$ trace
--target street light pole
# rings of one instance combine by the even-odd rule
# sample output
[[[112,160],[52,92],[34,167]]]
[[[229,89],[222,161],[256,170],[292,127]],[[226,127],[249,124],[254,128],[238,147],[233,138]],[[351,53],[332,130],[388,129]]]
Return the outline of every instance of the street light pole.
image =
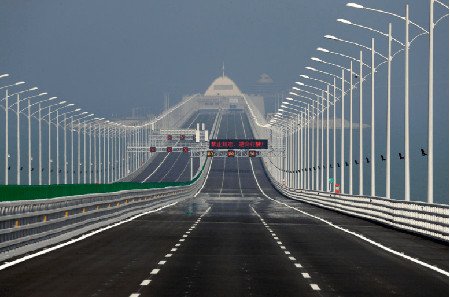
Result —
[[[60,111],[56,110],[56,120],[55,124],[56,128],[56,184],[59,184],[59,146],[59,112]]]
[[[350,110],[349,129],[350,137],[349,142],[350,140],[349,159],[349,194],[353,196],[353,64],[351,60],[350,63]]]
[[[16,181],[17,185],[20,185],[20,179],[21,175],[20,168],[21,157],[20,150],[20,96],[18,93],[16,97],[17,98],[16,109],[16,159],[16,163],[17,177]]]
[[[375,185],[375,129],[375,41],[372,37],[371,66],[371,196],[376,196]]]
[[[429,15],[429,62],[428,85],[428,165],[428,174],[427,195],[427,199],[428,203],[433,203],[434,199],[434,188],[433,181],[434,179],[433,174],[434,170],[433,169],[433,131],[434,130],[433,123],[433,107],[434,93],[433,79],[434,47],[434,0],[430,0]]]
[[[310,187],[310,131],[311,127],[310,122],[311,124],[310,110],[310,106],[308,103],[308,113],[307,118],[308,122],[307,133],[307,169],[306,167],[307,173],[307,188],[309,191]]]
[[[42,124],[41,105],[39,102],[38,107],[38,155],[39,153],[38,160],[39,167],[38,170],[39,171],[38,173],[39,185],[42,185],[42,140]]]
[[[329,110],[330,106],[329,101],[330,98],[329,93],[330,92],[329,87],[330,87],[328,83],[327,85],[327,89],[326,106],[326,154],[326,191],[328,192],[330,191],[329,186],[329,176],[330,170],[329,165],[330,167],[329,156],[329,129]]]
[[[71,184],[74,184],[74,119],[72,115],[71,120]]]
[[[323,182],[324,172],[323,168],[324,160],[324,112],[323,108],[324,104],[324,100],[325,96],[324,97],[324,92],[322,92],[322,104],[321,123],[321,162],[320,167],[321,165],[320,176],[321,180],[320,185],[320,190],[323,191],[324,191]]]
[[[48,122],[48,185],[52,184],[51,183],[51,164],[52,160],[51,159],[51,108],[49,105]]]
[[[341,170],[340,168],[341,173],[341,177],[340,184],[341,182],[341,187],[340,189],[341,193],[344,193],[345,181],[345,165],[344,167],[345,161],[345,153],[344,155],[345,149],[345,89],[345,72],[343,68],[342,70],[341,91]]]
[[[333,132],[333,179],[334,181],[331,190],[333,192],[335,191],[336,175],[336,171],[337,171],[336,167],[337,162],[336,151],[336,80],[334,77],[333,82]],[[342,68],[342,79],[344,79],[344,71]]]
[[[5,92],[5,185],[9,185],[9,104],[8,100],[9,96],[8,93],[8,89],[6,89]]]
[[[78,131],[77,135],[78,139],[77,144],[78,149],[77,154],[77,184],[80,184],[81,164],[81,124],[79,118],[78,120]]]
[[[410,202],[410,155],[409,151],[410,147],[409,134],[409,6],[406,4],[405,19],[405,79],[405,120],[404,118],[405,124],[404,128],[405,130],[405,152],[404,156],[405,166],[405,200]]]
[[[63,159],[64,165],[64,184],[67,184],[67,132],[67,126],[66,128],[67,122],[67,117],[65,113],[64,115],[63,125],[64,141],[64,161]]]
[[[390,151],[391,145],[391,75],[392,53],[392,25],[393,24],[389,23],[388,34],[388,63],[387,70],[388,74],[387,79],[388,79],[387,84],[387,100],[386,123],[387,130],[386,135],[386,192],[385,196],[389,199],[391,198],[390,191],[391,178],[390,177],[391,171],[390,166],[391,168],[391,155]]]
[[[86,120],[84,120],[83,125],[83,182],[85,185],[87,181],[86,177],[87,173],[87,167],[86,160],[87,162],[86,145]]]
[[[359,183],[359,195],[363,195],[364,194],[363,187],[363,69],[363,62],[362,51],[360,51],[360,66],[359,79],[360,85],[359,89],[360,93],[360,99],[359,97],[360,102],[359,107],[360,120],[359,127],[360,131],[359,132]]]
[[[27,107],[28,113],[28,185],[31,185],[31,173],[32,175],[31,166],[31,158],[32,160],[31,151],[31,108],[30,99],[28,99],[28,109]]]

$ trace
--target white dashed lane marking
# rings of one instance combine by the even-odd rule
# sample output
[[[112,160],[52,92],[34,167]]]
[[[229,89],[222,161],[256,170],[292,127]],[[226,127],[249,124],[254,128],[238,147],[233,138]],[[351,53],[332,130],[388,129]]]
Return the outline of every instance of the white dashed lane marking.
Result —
[[[273,237],[273,238],[279,246],[281,250],[283,250],[285,255],[287,255],[290,261],[294,262],[295,267],[300,269],[303,270],[303,266],[299,263],[298,263],[296,258],[292,256],[290,251],[286,250],[286,247],[279,238],[272,230],[269,226],[262,218],[253,207],[251,207],[253,211],[263,224]],[[316,291],[320,291],[320,287],[316,284],[309,283],[310,286],[312,290]],[[301,272],[301,276],[302,275],[304,279],[311,279],[311,277],[308,273],[304,272]]]
[[[318,285],[316,284],[312,284],[310,285],[313,290],[319,291],[320,289]]]
[[[143,286],[147,286],[151,283],[152,279],[151,278],[156,275],[160,272],[160,268],[154,268],[156,269],[152,269],[150,273],[149,272],[150,278],[148,279],[144,279],[140,284],[139,290],[137,290],[137,292],[131,294],[129,297],[139,297],[140,295],[140,290],[141,290]],[[184,242],[187,236],[190,232],[191,231],[186,231],[178,241],[175,245],[175,247],[171,248],[171,252],[176,252],[181,245],[180,241],[181,242]],[[193,230],[198,223],[200,222],[203,217],[203,216],[207,214],[211,208],[210,206],[195,222],[189,229],[189,230]],[[157,263],[160,267],[167,263],[168,259],[172,257],[174,253],[169,253],[164,256],[165,260],[162,260]]]

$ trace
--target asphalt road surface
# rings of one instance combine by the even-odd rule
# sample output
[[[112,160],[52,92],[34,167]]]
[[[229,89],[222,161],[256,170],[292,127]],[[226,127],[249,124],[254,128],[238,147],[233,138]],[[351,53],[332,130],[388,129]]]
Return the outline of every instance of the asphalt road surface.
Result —
[[[138,175],[131,181],[135,182],[184,182],[190,180],[190,158],[188,153],[182,153],[174,152],[172,153],[158,153],[149,165]],[[216,112],[208,111],[200,111],[193,114],[184,124],[181,128],[190,129],[195,129],[198,122],[199,123],[205,123],[205,129],[210,131],[216,117]],[[193,158],[194,176],[199,167],[199,158]]]
[[[213,162],[204,188],[199,195],[157,212],[144,216],[63,248],[21,263],[0,272],[0,296],[260,296],[448,296],[449,282],[448,276],[407,259],[405,254],[448,272],[448,245],[443,244],[381,226],[367,221],[336,213],[282,197],[270,184],[258,159],[242,158],[215,158]],[[251,138],[251,133],[244,113],[232,112],[223,115],[218,136],[225,138]],[[404,253],[403,257],[396,255],[343,230],[349,230],[367,237],[379,244]],[[335,224],[327,224],[319,219],[325,219]]]

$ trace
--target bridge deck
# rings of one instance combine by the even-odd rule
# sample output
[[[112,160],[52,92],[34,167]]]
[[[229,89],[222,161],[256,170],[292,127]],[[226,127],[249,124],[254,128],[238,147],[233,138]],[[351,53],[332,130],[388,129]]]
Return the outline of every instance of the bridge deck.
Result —
[[[448,296],[448,277],[381,249],[363,240],[296,210],[300,210],[351,230],[408,255],[448,271],[448,246],[394,230],[363,220],[322,209],[283,197],[270,185],[259,160],[240,158],[223,158],[214,160],[204,189],[198,197],[189,199],[154,214],[145,216],[64,248],[33,259],[0,272],[0,296],[139,296],[202,296],[438,296]],[[223,116],[219,137],[250,137],[249,126],[244,114],[232,113]]]

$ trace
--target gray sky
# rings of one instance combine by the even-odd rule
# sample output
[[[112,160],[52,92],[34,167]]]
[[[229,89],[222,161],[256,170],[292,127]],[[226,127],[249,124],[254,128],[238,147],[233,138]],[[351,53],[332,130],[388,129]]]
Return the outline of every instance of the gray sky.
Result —
[[[11,81],[24,80],[28,83],[101,116],[128,115],[133,107],[150,107],[155,114],[162,110],[164,93],[170,93],[172,102],[180,100],[180,95],[204,91],[212,80],[221,73],[222,62],[225,61],[226,73],[245,91],[252,91],[261,73],[268,73],[275,82],[273,89],[277,91],[287,90],[304,70],[305,65],[320,67],[328,71],[336,71],[313,63],[309,58],[315,56],[342,64],[348,62],[344,59],[318,53],[314,48],[321,46],[357,57],[358,49],[323,39],[323,35],[330,34],[369,45],[371,36],[365,31],[338,24],[335,19],[341,17],[385,31],[390,18],[345,7],[346,1],[336,0],[301,1],[297,0],[233,0],[147,1],[88,0],[70,1],[43,0],[39,1],[1,0],[0,5],[0,73],[11,73]],[[444,192],[448,196],[448,17],[437,26],[435,40],[435,94],[436,142],[436,165],[440,186],[446,188]],[[411,51],[411,110],[412,152],[426,145],[427,63],[427,37],[421,37],[413,45]],[[393,138],[403,138],[403,81],[402,54],[393,65]],[[385,68],[380,68],[377,83],[377,123],[383,124],[385,120]],[[410,9],[411,19],[427,27],[427,0],[413,0]],[[403,14],[405,1],[399,0],[359,1],[368,6],[381,8]],[[404,24],[393,19],[394,37],[403,40]],[[376,47],[386,54],[386,40],[377,36]],[[393,153],[403,150],[400,142],[394,143]],[[436,16],[442,15],[444,10],[436,4]],[[382,138],[379,142],[380,153],[384,146]],[[380,133],[384,133],[385,126],[380,126]],[[367,113],[364,121],[371,119]],[[411,28],[411,35],[418,32]],[[418,182],[424,177],[415,177]],[[370,98],[367,91],[364,98]]]

